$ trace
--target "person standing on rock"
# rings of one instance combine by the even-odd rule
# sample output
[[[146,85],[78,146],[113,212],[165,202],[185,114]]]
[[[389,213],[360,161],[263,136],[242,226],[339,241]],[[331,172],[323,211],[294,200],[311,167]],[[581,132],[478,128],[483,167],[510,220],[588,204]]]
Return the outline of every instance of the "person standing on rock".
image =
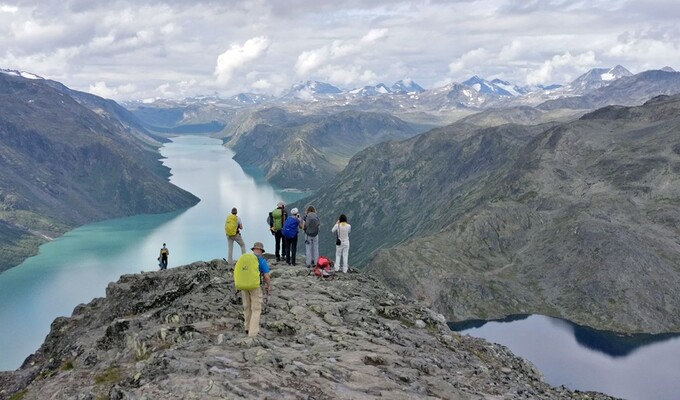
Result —
[[[319,235],[320,222],[314,207],[310,205],[306,210],[306,213],[303,219],[303,223],[302,227],[305,233],[306,256],[306,260],[305,262],[307,267],[314,268],[314,267],[319,256],[318,246],[319,240],[318,233]]]
[[[166,243],[162,243],[164,244],[160,250],[160,254],[158,258],[159,264],[160,269],[163,270],[167,269],[168,263],[169,250],[166,246]]]
[[[336,233],[336,244],[335,271],[339,271],[342,260],[342,272],[347,274],[349,266],[348,257],[350,244],[349,239],[349,235],[351,231],[351,226],[348,222],[345,214],[341,214],[338,220],[332,229],[332,232]]]
[[[255,242],[251,249],[254,254],[245,254],[241,255],[234,269],[234,281],[236,289],[241,291],[243,307],[244,307],[244,326],[246,333],[249,337],[256,337],[259,332],[259,325],[262,309],[263,293],[261,285],[261,278],[265,284],[265,292],[268,294],[271,290],[270,271],[267,263],[263,256],[264,252],[264,248],[262,242]]]
[[[284,222],[287,216],[285,209],[285,206],[283,202],[279,202],[276,207],[273,211],[269,213],[268,221],[272,234],[275,238],[275,253],[277,263],[281,260],[280,252],[285,245],[285,238],[281,233]]]
[[[290,215],[285,219],[282,230],[282,234],[285,239],[284,248],[285,258],[286,264],[296,266],[296,255],[298,239],[298,234],[299,230],[302,226],[302,221],[297,208],[293,208]]]
[[[241,255],[246,254],[246,248],[243,240],[241,234],[241,230],[243,229],[243,225],[241,219],[237,215],[237,208],[233,207],[230,214],[228,215],[225,222],[225,233],[227,237],[228,251],[228,264],[233,264],[233,248],[234,242],[238,243],[240,247],[241,251]]]

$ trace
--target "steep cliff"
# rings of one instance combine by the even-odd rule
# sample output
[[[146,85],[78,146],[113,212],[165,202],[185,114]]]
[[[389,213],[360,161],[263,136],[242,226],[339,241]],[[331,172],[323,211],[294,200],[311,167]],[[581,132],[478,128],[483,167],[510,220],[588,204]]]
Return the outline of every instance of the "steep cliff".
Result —
[[[451,332],[442,317],[418,303],[391,293],[380,283],[365,274],[347,274],[333,280],[321,281],[302,268],[272,266],[273,289],[261,322],[261,336],[254,340],[246,340],[242,325],[241,306],[237,303],[231,275],[224,261],[213,260],[163,271],[124,276],[116,283],[109,284],[106,297],[77,307],[71,317],[56,318],[44,344],[17,371],[0,373],[0,398],[45,399],[103,398],[120,399],[147,398],[189,398],[366,399],[379,398],[402,399],[436,398],[449,399],[476,399],[480,398],[605,399],[610,397],[595,393],[573,392],[545,384],[533,366],[513,355],[504,347]]]

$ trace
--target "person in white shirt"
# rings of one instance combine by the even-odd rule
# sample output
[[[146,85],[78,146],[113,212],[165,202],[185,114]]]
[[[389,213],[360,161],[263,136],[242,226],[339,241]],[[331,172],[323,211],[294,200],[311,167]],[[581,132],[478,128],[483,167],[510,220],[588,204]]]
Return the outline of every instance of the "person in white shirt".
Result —
[[[345,214],[341,214],[338,220],[331,230],[336,233],[336,244],[335,271],[339,271],[342,260],[342,272],[347,273],[349,267],[348,262],[348,256],[350,244],[349,239],[349,234],[351,231],[351,225],[347,222],[347,218]]]

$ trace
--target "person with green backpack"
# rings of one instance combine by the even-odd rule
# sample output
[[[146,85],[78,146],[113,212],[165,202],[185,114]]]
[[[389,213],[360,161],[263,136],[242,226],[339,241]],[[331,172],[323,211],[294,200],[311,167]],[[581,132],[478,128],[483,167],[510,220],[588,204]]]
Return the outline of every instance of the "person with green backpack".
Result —
[[[267,294],[271,291],[270,270],[268,265],[263,256],[264,252],[263,244],[260,242],[255,242],[252,248],[253,254],[244,254],[240,256],[234,268],[234,284],[236,289],[241,291],[242,301],[244,309],[244,326],[246,334],[250,337],[256,337],[260,331],[259,323],[262,310],[263,294],[261,286],[261,277],[266,285],[264,290]]]
[[[280,263],[281,257],[281,252],[285,245],[286,238],[282,234],[283,223],[287,216],[285,209],[285,205],[283,202],[279,202],[274,210],[270,212],[267,220],[270,227],[270,230],[274,236],[275,240],[275,251],[276,261]]]
[[[234,242],[238,243],[240,247],[241,251],[241,255],[245,254],[246,250],[244,242],[240,232],[244,228],[241,219],[237,215],[237,208],[233,207],[230,214],[228,215],[225,222],[225,233],[227,237],[228,251],[228,264],[233,264],[233,248]]]

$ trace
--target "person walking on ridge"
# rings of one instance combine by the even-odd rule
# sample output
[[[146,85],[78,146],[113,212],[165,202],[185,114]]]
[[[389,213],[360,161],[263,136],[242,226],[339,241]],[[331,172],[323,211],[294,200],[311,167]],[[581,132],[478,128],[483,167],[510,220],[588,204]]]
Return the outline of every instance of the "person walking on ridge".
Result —
[[[335,271],[339,271],[341,260],[341,256],[343,261],[342,272],[347,273],[349,267],[348,256],[350,245],[349,238],[349,234],[351,231],[351,226],[348,222],[345,214],[341,214],[338,220],[331,230],[336,233],[336,244]]]
[[[236,289],[241,291],[242,301],[244,309],[244,326],[246,334],[250,337],[256,337],[259,332],[260,317],[262,312],[263,292],[261,285],[261,278],[266,285],[264,290],[268,295],[271,290],[270,270],[266,260],[263,258],[264,248],[262,242],[255,242],[251,249],[254,254],[244,254],[240,256],[234,269],[234,281]]]
[[[166,246],[166,243],[162,243],[164,244],[160,250],[160,254],[158,258],[159,264],[160,269],[163,270],[167,269],[168,263],[169,250]]]
[[[286,220],[287,214],[285,210],[285,206],[283,202],[279,202],[276,207],[273,211],[269,213],[268,221],[270,228],[270,230],[274,236],[275,240],[275,253],[277,263],[281,260],[281,255],[280,253],[285,246],[285,239],[281,232],[283,226],[283,222]]]
[[[225,233],[227,237],[228,251],[228,258],[227,260],[228,264],[233,264],[233,250],[234,242],[239,244],[241,251],[241,255],[246,254],[246,248],[241,233],[243,226],[241,219],[237,215],[237,208],[233,207],[231,213],[227,217],[225,223]]]

